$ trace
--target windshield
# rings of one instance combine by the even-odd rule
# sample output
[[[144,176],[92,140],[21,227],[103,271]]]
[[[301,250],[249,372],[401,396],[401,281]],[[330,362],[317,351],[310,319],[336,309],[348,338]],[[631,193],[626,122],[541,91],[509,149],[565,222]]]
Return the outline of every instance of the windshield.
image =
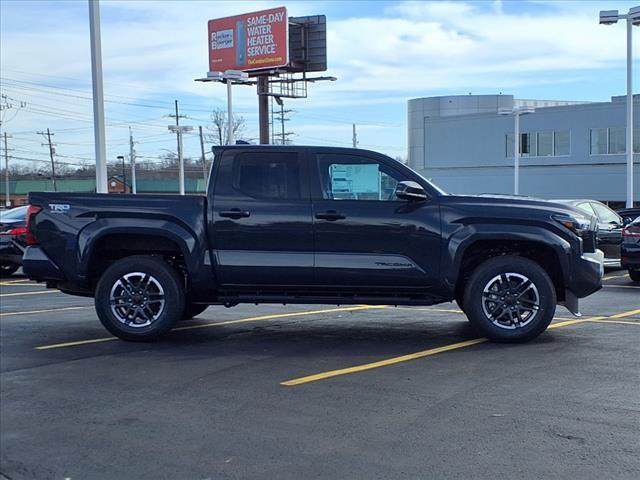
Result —
[[[22,207],[18,207],[7,211],[0,212],[0,220],[12,221],[15,220],[22,220],[26,219],[27,206]]]

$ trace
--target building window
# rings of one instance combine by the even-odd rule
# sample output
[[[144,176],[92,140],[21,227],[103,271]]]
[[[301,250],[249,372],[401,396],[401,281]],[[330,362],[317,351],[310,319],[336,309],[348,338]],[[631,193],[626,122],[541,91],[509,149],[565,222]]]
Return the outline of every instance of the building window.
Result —
[[[512,134],[507,134],[505,137],[505,155],[508,159],[509,158],[514,156],[514,135]]]
[[[608,132],[606,128],[600,128],[596,129],[590,129],[590,153],[593,155],[598,155],[607,154],[608,152],[607,143],[608,145]]]
[[[536,146],[535,141],[532,141],[532,137],[535,138],[535,134],[525,133],[520,133],[520,146],[519,150],[521,156],[536,156]],[[508,158],[514,156],[514,134],[507,134],[505,137],[505,156]]]
[[[608,154],[624,154],[626,150],[626,133],[624,127],[618,127],[614,128],[609,128],[609,145]]]
[[[634,153],[640,153],[640,129],[635,129],[634,127],[633,142],[633,149]]]
[[[554,155],[559,156],[566,156],[570,155],[570,131],[555,131],[554,134]]]
[[[537,150],[538,156],[549,156],[553,155],[553,132],[539,132],[537,135]]]

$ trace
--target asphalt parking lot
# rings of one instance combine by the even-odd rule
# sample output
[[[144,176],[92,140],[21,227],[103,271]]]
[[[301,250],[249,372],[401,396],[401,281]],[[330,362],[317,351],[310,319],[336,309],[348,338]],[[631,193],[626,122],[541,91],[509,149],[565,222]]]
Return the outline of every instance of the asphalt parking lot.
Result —
[[[62,295],[17,276],[0,281],[1,400],[0,404],[2,479],[187,479],[572,478],[640,478],[640,288],[621,271],[607,272],[604,289],[582,302],[583,318],[576,319],[560,306],[552,328],[535,341],[524,345],[496,345],[477,338],[454,303],[424,308],[305,306],[269,306],[212,307],[196,319],[185,322],[165,340],[154,344],[127,343],[109,337],[96,318],[91,299]]]

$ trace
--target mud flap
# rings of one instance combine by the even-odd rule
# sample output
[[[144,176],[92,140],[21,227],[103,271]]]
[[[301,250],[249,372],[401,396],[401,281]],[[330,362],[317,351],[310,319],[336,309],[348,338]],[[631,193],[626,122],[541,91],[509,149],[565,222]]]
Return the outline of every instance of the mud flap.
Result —
[[[577,296],[567,289],[565,292],[565,300],[563,303],[565,307],[576,317],[581,317],[582,315],[580,311],[579,304],[579,300]]]

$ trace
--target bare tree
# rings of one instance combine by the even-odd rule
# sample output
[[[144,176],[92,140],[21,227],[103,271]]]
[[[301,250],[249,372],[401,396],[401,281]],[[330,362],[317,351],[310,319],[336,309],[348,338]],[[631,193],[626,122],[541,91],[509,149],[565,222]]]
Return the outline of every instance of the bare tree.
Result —
[[[211,118],[211,125],[206,127],[212,134],[206,135],[207,141],[215,145],[227,145],[228,131],[227,112],[217,108],[212,111]],[[233,128],[234,138],[238,139],[243,136],[246,130],[246,126],[244,118],[239,115],[233,115]]]

